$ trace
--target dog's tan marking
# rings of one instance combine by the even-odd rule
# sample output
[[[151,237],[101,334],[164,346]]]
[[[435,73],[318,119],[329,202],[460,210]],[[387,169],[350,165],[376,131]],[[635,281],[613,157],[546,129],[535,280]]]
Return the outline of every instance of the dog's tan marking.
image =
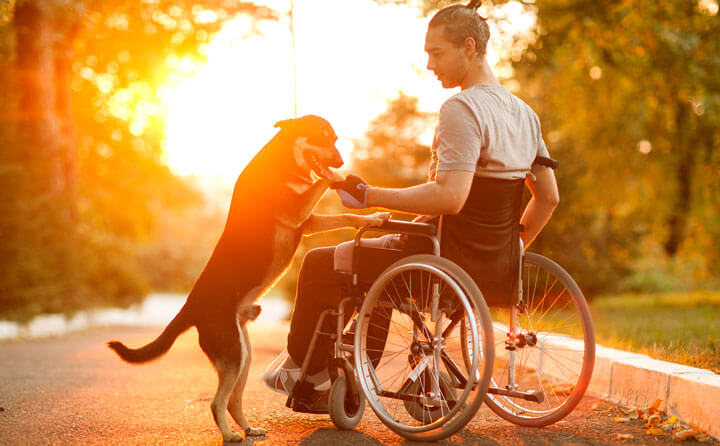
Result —
[[[244,441],[245,437],[244,433],[239,433],[232,431],[227,421],[226,414],[230,396],[238,380],[240,371],[237,364],[228,364],[224,362],[217,362],[215,365],[218,375],[218,388],[211,404],[211,410],[215,421],[222,434],[224,442],[240,442]]]
[[[248,377],[251,360],[251,351],[248,332],[245,324],[238,324],[242,357],[240,368],[240,375],[230,398],[228,409],[232,417],[241,427],[246,435],[251,436],[260,436],[265,435],[266,431],[260,428],[253,428],[244,416],[242,406],[242,398],[245,385]]]

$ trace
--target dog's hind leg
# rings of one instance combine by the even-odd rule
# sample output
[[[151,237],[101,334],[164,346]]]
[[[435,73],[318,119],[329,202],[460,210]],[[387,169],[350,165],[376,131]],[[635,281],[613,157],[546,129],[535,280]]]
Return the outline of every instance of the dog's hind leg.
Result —
[[[220,362],[215,364],[219,379],[218,388],[211,404],[211,410],[215,421],[222,434],[224,442],[239,442],[244,441],[245,437],[244,433],[239,433],[233,432],[228,423],[226,415],[226,411],[231,393],[237,382],[239,375],[239,369],[237,364],[231,364]]]
[[[218,387],[211,404],[211,410],[215,421],[222,434],[224,442],[240,442],[245,440],[245,434],[233,432],[228,423],[226,415],[229,400],[239,378],[241,369],[241,347],[237,335],[236,327],[234,327],[233,340],[228,333],[220,333],[214,330],[212,332],[200,331],[200,344],[217,371],[218,377]]]
[[[247,436],[260,436],[265,435],[266,431],[260,428],[253,428],[243,414],[242,399],[244,388],[247,381],[250,366],[252,358],[248,332],[246,326],[242,324],[239,331],[242,356],[240,368],[240,373],[234,389],[231,395],[228,408],[230,413],[233,418],[242,428]]]

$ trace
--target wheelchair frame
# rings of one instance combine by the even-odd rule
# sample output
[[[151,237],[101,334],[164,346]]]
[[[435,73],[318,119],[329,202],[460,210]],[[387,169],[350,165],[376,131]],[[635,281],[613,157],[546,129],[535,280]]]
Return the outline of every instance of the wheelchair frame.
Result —
[[[520,239],[520,264],[516,298],[509,309],[509,322],[507,326],[497,323],[493,323],[496,332],[505,332],[507,340],[495,340],[496,350],[498,345],[504,345],[507,376],[492,377],[484,384],[486,391],[483,398],[490,408],[508,421],[524,426],[543,426],[554,423],[568,414],[577,404],[587,388],[594,363],[594,334],[586,303],[579,289],[570,276],[555,263],[537,254],[525,253]],[[539,389],[522,390],[517,374],[528,375],[524,370],[533,368],[523,363],[522,349],[540,345],[536,338],[544,333],[521,327],[520,316],[525,315],[530,325],[529,295],[524,298],[523,269],[526,259],[542,265],[556,281],[561,280],[581,315],[584,341],[582,369],[572,390],[572,395],[555,407],[542,411],[532,409],[547,401],[549,406],[551,393],[547,393],[538,373]],[[334,386],[339,377],[339,369],[343,370],[346,394],[343,414],[347,411],[356,413],[354,417],[334,416],[332,406],[330,413],[334,423],[340,428],[351,429],[360,421],[364,407],[364,393],[355,376],[357,372],[347,357],[356,354],[356,342],[347,343],[347,338],[354,329],[345,330],[349,304],[352,312],[360,311],[363,299],[358,278],[357,258],[363,234],[367,232],[397,233],[427,237],[432,243],[433,255],[440,258],[440,244],[437,235],[437,226],[433,224],[396,221],[389,221],[379,227],[364,227],[359,229],[355,236],[350,280],[352,287],[351,296],[342,298],[336,309],[329,309],[322,312],[317,323],[308,351],[313,353],[319,336],[329,336],[334,342],[334,355],[328,369]],[[434,430],[432,435],[415,434],[427,429],[420,427],[407,430],[397,429],[380,417],[387,426],[406,438],[416,440],[437,440],[448,436],[465,425],[466,421],[446,433],[441,427]],[[296,393],[309,389],[306,380],[311,353],[303,361],[298,382],[290,393],[286,405],[292,408]],[[438,293],[434,291],[431,306],[431,320],[438,320]],[[335,332],[324,332],[322,328],[328,317],[336,317]],[[417,401],[417,397],[395,394],[395,399]],[[482,351],[480,359],[496,357],[494,351]],[[437,378],[433,383],[431,395],[439,395]],[[480,370],[471,370],[470,376],[478,378]],[[470,416],[461,415],[469,420],[477,409],[478,403]],[[491,330],[484,336],[493,338]],[[542,306],[548,291],[538,305]],[[483,302],[481,311],[488,311]],[[474,338],[479,338],[479,334],[470,333]],[[473,386],[483,385],[476,380]],[[391,267],[385,265],[386,271]]]

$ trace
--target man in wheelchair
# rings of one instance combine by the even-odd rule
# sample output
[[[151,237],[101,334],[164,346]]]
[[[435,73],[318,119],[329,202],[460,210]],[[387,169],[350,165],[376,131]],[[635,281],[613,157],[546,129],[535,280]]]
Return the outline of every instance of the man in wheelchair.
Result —
[[[528,246],[549,220],[559,200],[553,164],[542,137],[539,120],[533,110],[499,83],[485,57],[489,33],[488,25],[476,11],[479,1],[468,5],[453,5],[439,11],[430,22],[426,36],[427,68],[433,72],[445,88],[460,87],[461,91],[449,98],[441,108],[432,146],[428,182],[411,187],[394,189],[371,186],[353,174],[333,185],[346,207],[356,209],[375,207],[420,215],[416,220],[437,224],[441,256],[450,259],[464,269],[478,284],[488,305],[508,305],[515,284],[520,253],[519,237]],[[287,347],[289,357],[272,372],[264,377],[269,386],[281,392],[289,392],[300,374],[300,364],[311,354],[306,379],[313,389],[295,397],[294,410],[315,413],[326,413],[329,382],[328,364],[333,342],[328,336],[320,336],[312,352],[308,349],[320,315],[324,310],[334,308],[349,292],[345,275],[337,271],[352,253],[352,246],[314,248],[306,254],[300,270]],[[403,250],[409,253],[433,251],[424,237],[388,235],[371,241],[372,246]],[[532,197],[522,210],[523,184],[528,186]]]

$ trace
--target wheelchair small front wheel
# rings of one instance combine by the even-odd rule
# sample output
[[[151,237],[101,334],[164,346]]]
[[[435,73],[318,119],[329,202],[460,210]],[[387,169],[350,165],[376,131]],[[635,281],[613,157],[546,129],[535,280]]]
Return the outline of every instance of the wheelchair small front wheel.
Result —
[[[350,430],[356,427],[362,419],[365,407],[365,399],[361,392],[358,396],[357,401],[353,396],[348,385],[346,376],[340,375],[333,383],[329,395],[329,414],[332,421],[337,428],[343,430]]]

